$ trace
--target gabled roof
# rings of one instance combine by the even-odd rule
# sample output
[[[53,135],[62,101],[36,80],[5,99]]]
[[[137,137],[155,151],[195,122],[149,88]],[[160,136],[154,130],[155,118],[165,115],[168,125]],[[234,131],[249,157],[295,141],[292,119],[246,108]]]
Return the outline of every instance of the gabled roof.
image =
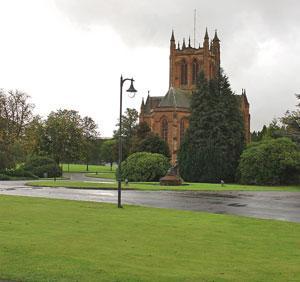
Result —
[[[161,101],[158,106],[160,108],[164,107],[181,108],[185,108],[189,109],[190,107],[190,101],[192,93],[192,92],[187,90],[183,90],[171,87],[167,93],[163,98]]]

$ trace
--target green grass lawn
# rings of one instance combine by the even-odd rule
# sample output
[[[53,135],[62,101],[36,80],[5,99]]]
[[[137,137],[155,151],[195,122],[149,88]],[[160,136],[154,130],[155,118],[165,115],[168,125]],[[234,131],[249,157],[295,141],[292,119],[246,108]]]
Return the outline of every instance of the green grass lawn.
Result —
[[[110,166],[98,165],[89,165],[89,169],[88,171],[86,170],[87,168],[85,164],[69,164],[69,167],[68,164],[64,164],[62,165],[63,169],[63,172],[74,172],[78,173],[95,172],[111,172],[111,170]],[[115,171],[115,167],[113,167],[113,172]]]
[[[198,183],[187,183],[181,186],[160,186],[159,183],[129,183],[129,185],[123,185],[123,189],[146,190],[154,191],[157,190],[168,190],[181,191],[188,190],[197,191],[195,190],[204,191],[281,191],[300,192],[300,186],[255,186],[232,184],[226,184],[223,188],[220,184]],[[75,188],[88,189],[86,188],[95,189],[117,189],[117,183],[111,183],[113,184],[91,182],[73,181],[34,181],[32,182],[28,182],[27,185],[41,187],[45,186],[50,187],[60,187]]]
[[[25,197],[0,196],[0,212],[1,216],[0,227],[0,280],[31,281],[177,281],[300,281],[300,224],[269,220],[260,220],[234,216],[129,206],[118,210],[114,205],[99,203],[41,199]]]
[[[116,175],[115,172],[107,172],[105,173],[89,173],[85,174],[85,176],[95,178],[110,179],[114,179],[114,180],[116,179]]]

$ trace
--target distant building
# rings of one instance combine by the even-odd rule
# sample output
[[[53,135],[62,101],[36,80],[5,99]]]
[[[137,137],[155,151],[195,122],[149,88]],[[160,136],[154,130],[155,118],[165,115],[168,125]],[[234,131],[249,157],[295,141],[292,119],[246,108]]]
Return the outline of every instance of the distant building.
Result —
[[[176,45],[173,31],[170,42],[169,88],[168,93],[164,96],[152,97],[148,96],[146,102],[142,101],[140,116],[140,122],[146,122],[154,133],[156,133],[164,139],[168,143],[172,159],[172,163],[176,163],[177,153],[185,131],[189,127],[189,122],[188,118],[190,114],[190,101],[196,86],[197,75],[201,69],[208,80],[215,78],[219,71],[220,67],[220,42],[216,32],[213,40],[209,43],[209,37],[206,29],[203,46],[198,48],[192,47],[190,39],[187,44],[184,39],[181,47],[179,43]],[[242,90],[241,95],[237,95],[241,106],[241,111],[243,115],[245,131],[245,139],[248,144],[250,141],[250,121],[249,106],[245,90]]]

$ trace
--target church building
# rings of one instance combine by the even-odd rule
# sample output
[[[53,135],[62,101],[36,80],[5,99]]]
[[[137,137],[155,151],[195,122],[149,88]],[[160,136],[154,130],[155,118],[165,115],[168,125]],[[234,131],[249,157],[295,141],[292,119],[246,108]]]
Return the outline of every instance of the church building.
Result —
[[[214,37],[210,42],[207,30],[206,29],[203,45],[198,48],[191,46],[191,39],[186,43],[184,39],[181,47],[179,43],[176,47],[174,32],[172,32],[170,43],[169,81],[169,89],[165,96],[155,96],[151,97],[148,95],[146,102],[142,101],[141,109],[139,118],[140,122],[146,122],[150,127],[152,132],[156,133],[167,142],[170,150],[171,158],[173,165],[176,161],[178,151],[185,132],[189,125],[190,105],[191,96],[196,87],[196,82],[199,71],[203,71],[208,80],[215,78],[219,71],[220,67],[220,42],[216,31]],[[250,122],[249,105],[245,90],[242,90],[241,95],[236,95],[239,100],[240,106],[244,121],[245,139],[248,144],[250,141]]]

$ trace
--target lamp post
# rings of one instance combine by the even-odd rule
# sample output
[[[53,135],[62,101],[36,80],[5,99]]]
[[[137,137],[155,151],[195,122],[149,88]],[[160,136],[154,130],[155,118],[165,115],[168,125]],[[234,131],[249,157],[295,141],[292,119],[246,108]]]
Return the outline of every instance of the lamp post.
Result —
[[[122,173],[121,169],[122,169],[121,165],[122,159],[122,102],[123,90],[123,86],[126,81],[131,81],[131,84],[127,92],[132,93],[133,93],[133,97],[137,91],[134,87],[133,84],[134,80],[132,77],[131,79],[127,78],[123,79],[123,77],[121,74],[120,81],[120,106],[119,125],[119,148],[118,167],[118,208],[122,208],[121,201],[121,192],[122,186],[121,188],[122,182]]]

